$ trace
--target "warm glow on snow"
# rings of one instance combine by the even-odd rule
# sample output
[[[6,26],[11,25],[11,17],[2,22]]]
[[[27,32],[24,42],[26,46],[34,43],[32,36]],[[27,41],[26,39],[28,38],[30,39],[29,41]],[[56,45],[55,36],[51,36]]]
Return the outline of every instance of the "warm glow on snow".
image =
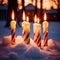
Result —
[[[60,51],[59,51],[60,47],[59,46],[60,46],[60,43],[57,42],[58,42],[51,39],[48,40],[48,46],[45,46],[46,47],[42,46],[43,45],[43,40],[41,40],[41,48],[36,45],[36,43],[34,43],[34,40],[33,40],[30,38],[30,44],[28,45],[27,44],[24,44],[23,40],[22,40],[22,36],[16,36],[16,44],[15,45],[11,45],[10,42],[11,41],[11,35],[10,36],[4,36],[3,39],[0,42],[3,42],[1,44],[3,44],[1,46],[3,45],[3,47],[1,47],[0,51],[1,52],[0,55],[1,55],[1,58],[8,60],[9,59],[9,60],[12,59],[12,60],[17,58],[19,60],[21,59],[21,60],[25,60],[26,59],[26,60],[28,59],[28,60],[31,60],[31,58],[34,60],[37,59],[41,60],[41,59],[44,60],[45,59],[45,60],[49,60],[51,58],[51,60],[53,60],[54,59],[55,60],[57,58],[57,59],[60,59]],[[5,44],[6,46],[4,46]],[[30,58],[30,57],[32,57]],[[7,56],[8,56],[8,57]],[[6,58],[7,57],[7,58]],[[40,57],[40,58],[39,58]],[[47,59],[48,58],[48,59]]]

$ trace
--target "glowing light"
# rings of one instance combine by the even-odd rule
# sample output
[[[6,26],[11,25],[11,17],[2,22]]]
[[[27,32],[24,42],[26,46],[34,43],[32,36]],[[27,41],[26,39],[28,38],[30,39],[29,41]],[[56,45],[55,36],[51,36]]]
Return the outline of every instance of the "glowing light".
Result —
[[[26,6],[31,3],[31,0],[25,0],[24,6]]]
[[[2,4],[5,5],[3,4],[8,4],[8,0],[3,0]]]
[[[27,15],[26,19],[27,23],[29,21],[29,17]]]
[[[48,42],[48,46],[50,47],[55,45],[55,42],[51,39],[49,39]]]
[[[37,8],[41,8],[40,3],[40,1],[37,1]]]
[[[37,15],[35,15],[34,20],[34,22],[37,22]]]
[[[46,21],[47,20],[46,13],[44,13],[44,20]]]
[[[37,47],[37,45],[34,41],[34,39],[33,41],[30,37],[30,44],[36,47]]]
[[[14,11],[12,11],[12,20],[14,20]]]
[[[18,9],[22,9],[22,6],[18,5]]]
[[[40,21],[39,17],[37,23],[41,22]]]
[[[23,21],[25,21],[25,12],[23,10]]]
[[[53,0],[43,0],[43,9],[47,9],[47,10],[50,10],[52,5],[54,9],[57,9],[58,7],[57,6],[60,1],[60,0],[54,0],[54,1]],[[32,4],[33,6],[35,6],[35,0],[26,0],[24,1],[24,6],[27,6],[28,4]],[[17,3],[18,3],[18,7],[20,9],[22,8],[22,3],[21,2],[22,2],[22,0],[17,0]],[[40,0],[37,0],[37,8],[40,8]],[[8,4],[8,0],[3,0],[3,3],[2,4]],[[54,1],[56,1],[54,2]],[[56,2],[56,4],[55,3]]]

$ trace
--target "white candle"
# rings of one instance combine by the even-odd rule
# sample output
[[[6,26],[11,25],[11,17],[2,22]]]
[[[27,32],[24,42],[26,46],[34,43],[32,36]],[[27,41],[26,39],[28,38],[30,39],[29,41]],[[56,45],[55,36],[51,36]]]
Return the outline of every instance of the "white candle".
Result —
[[[44,37],[43,35],[44,42],[44,46],[47,46],[48,38],[48,22],[46,20],[46,14],[45,12],[44,17],[43,28]]]
[[[40,41],[41,40],[41,24],[39,24],[39,19],[37,19],[37,16],[35,15],[35,18],[34,21],[36,22],[33,24],[33,32],[34,32],[34,42],[37,43],[38,46],[39,46],[39,43],[42,43]],[[38,21],[37,21],[38,20]]]
[[[30,43],[30,23],[28,22],[29,18],[27,16],[27,21],[25,21],[25,15],[23,11],[23,17],[24,21],[22,23],[22,37],[25,43],[28,44]]]
[[[14,11],[12,11],[12,19],[10,23],[11,33],[11,43],[14,44],[15,44],[16,36],[16,21],[14,19]]]

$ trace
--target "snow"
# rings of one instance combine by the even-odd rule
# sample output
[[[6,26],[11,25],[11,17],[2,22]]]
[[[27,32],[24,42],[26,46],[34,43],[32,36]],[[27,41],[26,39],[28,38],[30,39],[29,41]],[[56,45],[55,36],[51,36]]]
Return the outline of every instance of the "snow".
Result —
[[[21,36],[17,36],[16,39],[16,44],[15,45],[11,45],[9,41],[11,41],[11,36],[10,35],[8,36],[4,36],[2,39],[1,41],[0,39],[1,44],[0,42],[0,60],[5,60],[3,59],[11,60],[9,59],[14,60],[12,59],[17,60],[57,60],[55,59],[59,60],[60,58],[60,43],[51,39],[48,40],[48,46],[44,47],[42,48],[44,49],[39,49],[41,48],[37,47],[37,44],[36,46],[32,39],[31,40],[30,44],[28,45],[27,45],[22,41],[22,37]],[[4,40],[5,43],[3,43],[3,40]],[[42,39],[42,41],[43,41],[43,40]],[[9,43],[8,44],[8,42],[9,42]]]
[[[10,41],[11,43],[11,39],[10,28],[6,28],[4,27],[5,23],[6,22],[0,22],[0,29],[1,27],[0,32],[0,60],[60,60],[60,37],[59,39],[60,31],[59,33],[60,29],[59,27],[60,25],[59,21],[58,23],[54,22],[49,22],[49,33],[48,38],[49,36],[48,42],[48,46],[42,48],[42,50],[40,47],[36,47],[38,46],[34,43],[33,38],[33,26],[32,28],[33,23],[31,23],[31,28],[30,26],[31,30],[30,29],[31,32],[30,37],[31,35],[30,40],[31,41],[29,45],[27,45],[23,42],[22,37],[22,28],[20,27],[21,28],[17,27],[16,32],[16,44],[15,45],[11,45]],[[43,46],[43,39],[41,39],[41,42]],[[43,37],[43,34],[42,35]]]

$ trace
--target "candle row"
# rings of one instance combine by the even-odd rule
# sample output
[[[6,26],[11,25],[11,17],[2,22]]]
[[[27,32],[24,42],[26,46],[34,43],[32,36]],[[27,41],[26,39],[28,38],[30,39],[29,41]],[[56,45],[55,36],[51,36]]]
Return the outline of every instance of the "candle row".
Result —
[[[27,16],[25,20],[25,12],[23,10],[23,16],[22,29],[22,35],[23,41],[27,44],[31,43],[30,42],[30,24],[29,21],[28,23],[29,19]],[[36,14],[34,18],[35,23],[33,25],[34,38],[34,42],[39,46],[41,46],[41,26],[39,18],[38,19]],[[44,46],[46,46],[47,45],[48,37],[47,38],[48,32],[48,22],[46,20],[46,14],[44,14],[44,19],[45,21],[43,23],[43,29],[44,37],[43,35],[44,42]],[[11,41],[13,45],[15,42],[15,34],[16,26],[16,22],[13,17],[14,15],[14,13],[12,13],[12,20],[10,26],[11,24],[10,28],[11,26],[11,36],[12,38]]]

